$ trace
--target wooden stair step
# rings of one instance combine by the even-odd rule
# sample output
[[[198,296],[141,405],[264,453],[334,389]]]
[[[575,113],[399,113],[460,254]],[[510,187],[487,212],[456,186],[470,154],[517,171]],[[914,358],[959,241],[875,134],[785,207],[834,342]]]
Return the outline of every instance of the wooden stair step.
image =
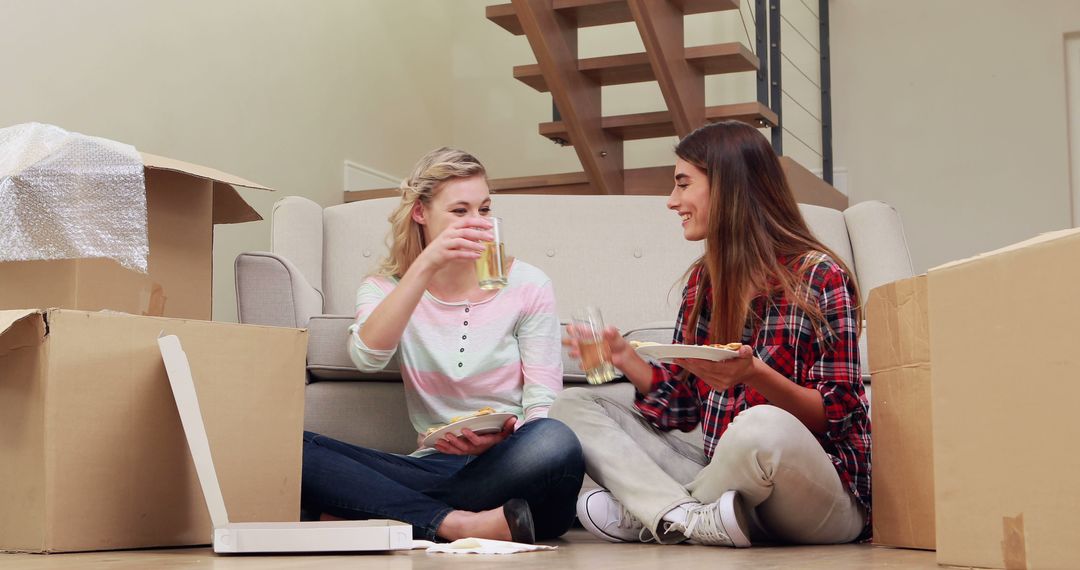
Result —
[[[597,192],[590,186],[587,175],[583,172],[575,172],[538,176],[529,176],[513,178],[493,179],[489,181],[490,187],[503,194],[593,195]],[[788,183],[797,202],[821,206],[843,211],[848,207],[849,202],[846,196],[788,156],[780,156],[780,163]],[[624,195],[668,195],[674,186],[673,180],[674,166],[663,166],[626,169]]]
[[[553,174],[494,179],[489,180],[490,187],[501,194],[593,195],[598,194],[585,171]],[[781,156],[780,162],[788,182],[798,202],[845,210],[848,205],[847,197],[787,156]],[[624,184],[623,193],[629,195],[668,195],[673,187],[673,166],[633,168],[624,170]],[[349,202],[399,195],[398,188],[345,192],[344,201]]]
[[[576,24],[578,28],[632,22],[633,18],[626,0],[553,0],[553,6],[556,11]],[[486,18],[515,35],[525,35],[512,4],[506,3],[486,7]],[[696,14],[738,9],[740,0],[671,0],[682,7],[684,14]]]
[[[625,140],[634,140],[673,136],[677,135],[669,111],[661,111],[604,117],[602,119],[602,128]],[[776,114],[763,104],[756,102],[706,107],[705,118],[709,123],[725,120],[738,120],[760,128],[775,126],[777,122]],[[539,130],[540,134],[550,139],[570,144],[566,127],[562,121],[540,123]]]
[[[644,52],[582,59],[578,60],[578,70],[603,85],[618,85],[653,81],[657,80],[649,61],[648,54]],[[685,49],[685,56],[688,61],[707,75],[752,71],[758,69],[758,58],[739,41],[721,44],[690,47]],[[538,64],[514,66],[513,73],[515,78],[541,92],[548,92],[548,87]]]

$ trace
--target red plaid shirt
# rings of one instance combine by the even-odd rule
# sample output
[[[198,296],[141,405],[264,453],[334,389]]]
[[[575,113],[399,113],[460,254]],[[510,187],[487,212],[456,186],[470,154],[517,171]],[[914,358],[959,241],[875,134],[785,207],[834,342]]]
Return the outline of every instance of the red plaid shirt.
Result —
[[[869,511],[871,506],[870,483],[870,422],[859,363],[858,336],[848,275],[828,255],[813,253],[804,259],[812,264],[808,271],[810,296],[821,308],[830,328],[818,334],[800,309],[781,296],[768,303],[762,296],[751,302],[751,313],[741,341],[753,347],[757,357],[784,376],[801,386],[817,389],[823,395],[828,431],[815,436],[832,461],[840,477],[860,503]],[[718,441],[738,413],[753,406],[768,403],[764,395],[741,383],[724,391],[714,390],[703,381],[674,365],[654,366],[651,392],[646,395],[637,394],[635,407],[659,429],[690,431],[701,423],[704,439],[704,452],[711,459]],[[710,295],[704,295],[704,306],[693,335],[683,330],[690,318],[692,306],[703,277],[703,269],[697,268],[691,274],[685,289],[673,340],[674,344],[709,344]]]

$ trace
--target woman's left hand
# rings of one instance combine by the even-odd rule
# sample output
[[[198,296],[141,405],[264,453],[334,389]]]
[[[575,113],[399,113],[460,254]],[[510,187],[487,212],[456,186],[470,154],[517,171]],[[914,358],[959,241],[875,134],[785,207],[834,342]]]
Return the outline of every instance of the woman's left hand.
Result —
[[[434,448],[443,453],[453,455],[480,455],[512,435],[517,421],[517,417],[511,417],[506,420],[501,431],[496,433],[480,435],[467,428],[462,429],[461,436],[449,435],[445,436],[435,443]]]
[[[745,383],[752,369],[755,357],[753,350],[750,346],[745,345],[740,348],[737,357],[715,362],[702,359],[675,359],[674,363],[700,379],[715,390],[722,391],[741,383]]]

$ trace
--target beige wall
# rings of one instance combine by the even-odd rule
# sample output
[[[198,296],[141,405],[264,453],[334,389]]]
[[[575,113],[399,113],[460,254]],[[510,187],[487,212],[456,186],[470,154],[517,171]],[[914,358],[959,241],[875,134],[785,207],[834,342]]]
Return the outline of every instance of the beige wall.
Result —
[[[349,160],[400,177],[422,152],[444,143],[465,148],[481,156],[495,178],[582,170],[572,148],[559,148],[537,134],[537,123],[550,120],[551,99],[512,79],[512,66],[535,61],[525,37],[512,35],[484,18],[484,7],[497,0],[322,0],[313,3],[284,0],[5,0],[0,15],[10,24],[0,36],[0,67],[5,74],[0,126],[29,121],[52,123],[76,131],[130,143],[141,150],[215,167],[276,188],[277,193],[241,192],[266,217],[274,201],[285,195],[303,195],[325,205],[341,202],[343,160]],[[816,92],[790,66],[816,77],[816,22],[811,1],[792,0],[785,10],[785,114],[790,133],[815,144],[821,127],[792,101],[817,109]],[[269,221],[218,227],[215,238],[215,319],[235,320],[232,262],[238,252],[269,249]],[[738,12],[690,16],[685,24],[687,46],[741,40],[753,50],[753,2],[746,1]],[[582,30],[579,55],[585,57],[641,51],[641,43],[634,24]],[[608,115],[664,109],[658,87],[654,84],[604,88],[604,110]],[[757,97],[753,73],[707,78],[707,105],[751,101]],[[675,138],[627,142],[626,167],[671,164]],[[812,168],[820,166],[819,148],[804,148],[790,136],[785,138],[786,152]]]
[[[1009,2],[1002,0],[847,0],[832,2],[832,38],[836,164],[848,169],[852,200],[879,199],[895,205],[902,214],[917,271],[1070,225],[1070,202],[1064,46],[1064,33],[1080,30],[1080,3],[1075,0],[1042,0],[1038,2]]]
[[[278,193],[241,192],[266,217],[274,201],[284,195],[303,195],[327,205],[341,202],[343,161],[348,158],[389,172],[404,173],[418,154],[445,142],[452,126],[444,72],[451,64],[447,26],[451,5],[440,0],[410,0],[408,11],[400,3],[378,0],[321,0],[314,2],[255,0],[93,0],[5,0],[0,7],[4,30],[0,37],[0,69],[4,73],[0,127],[33,120],[132,144],[145,151],[219,168],[277,189]],[[215,248],[215,318],[235,320],[232,261],[241,250],[269,250],[269,221],[217,227]]]

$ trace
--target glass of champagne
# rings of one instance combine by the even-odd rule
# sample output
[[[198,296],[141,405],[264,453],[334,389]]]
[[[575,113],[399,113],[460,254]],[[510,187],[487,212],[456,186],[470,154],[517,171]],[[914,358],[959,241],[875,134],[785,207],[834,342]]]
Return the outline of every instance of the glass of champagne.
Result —
[[[603,339],[604,321],[598,308],[592,306],[588,306],[572,315],[571,331],[578,344],[582,368],[586,375],[587,381],[591,384],[601,384],[613,380],[616,376],[616,371],[611,362],[610,348]]]
[[[480,257],[476,262],[476,268],[480,288],[486,290],[494,290],[504,288],[508,283],[505,264],[505,252],[501,227],[501,218],[495,217],[488,217],[493,226],[490,230],[494,236],[494,240],[490,242],[482,242],[485,248]]]

